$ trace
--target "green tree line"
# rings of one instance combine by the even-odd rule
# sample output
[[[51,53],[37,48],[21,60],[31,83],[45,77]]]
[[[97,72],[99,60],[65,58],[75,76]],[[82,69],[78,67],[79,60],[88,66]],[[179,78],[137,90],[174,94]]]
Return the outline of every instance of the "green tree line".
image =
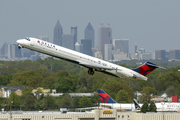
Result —
[[[53,99],[50,95],[46,97],[42,95],[40,98],[36,98],[30,91],[38,87],[43,87],[47,89],[56,89],[58,93],[84,93],[95,92],[99,89],[102,89],[108,93],[112,98],[118,102],[124,103],[128,103],[132,102],[133,98],[133,92],[137,91],[141,91],[142,95],[139,101],[142,102],[150,102],[151,94],[155,95],[159,95],[165,91],[169,96],[175,95],[180,96],[180,75],[178,69],[180,69],[180,66],[176,66],[174,68],[174,64],[172,61],[172,67],[168,67],[167,69],[157,69],[148,75],[148,80],[144,81],[135,79],[130,79],[128,78],[124,79],[117,78],[103,73],[97,72],[92,76],[87,73],[87,69],[75,64],[61,60],[50,57],[43,60],[39,59],[35,61],[25,60],[27,61],[21,61],[1,62],[0,66],[0,86],[24,86],[31,90],[28,92],[26,91],[19,99],[21,107],[25,109],[57,109],[59,107],[74,107],[91,106],[96,105],[99,101],[98,93],[92,98],[72,98],[65,94],[62,96]],[[137,67],[135,63],[133,67],[131,64],[137,62],[133,60],[129,67],[127,63],[123,60],[120,64],[126,67],[131,68]],[[9,109],[9,99],[1,98],[1,108],[4,104]],[[165,66],[162,67],[166,67],[165,63],[166,63],[170,66],[170,62],[164,62],[160,64]],[[159,65],[159,61],[149,61]],[[26,108],[28,103],[35,103],[30,105]],[[180,65],[180,62],[176,63],[176,65]],[[55,101],[50,103],[49,105],[49,101]],[[83,101],[87,101],[87,103],[83,103]]]

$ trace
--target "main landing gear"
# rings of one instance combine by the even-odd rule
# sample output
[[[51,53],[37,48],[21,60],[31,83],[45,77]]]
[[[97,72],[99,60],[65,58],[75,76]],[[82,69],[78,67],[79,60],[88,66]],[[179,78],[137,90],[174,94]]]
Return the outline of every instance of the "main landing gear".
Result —
[[[91,68],[89,68],[88,73],[89,75],[93,75],[94,73],[93,69]]]

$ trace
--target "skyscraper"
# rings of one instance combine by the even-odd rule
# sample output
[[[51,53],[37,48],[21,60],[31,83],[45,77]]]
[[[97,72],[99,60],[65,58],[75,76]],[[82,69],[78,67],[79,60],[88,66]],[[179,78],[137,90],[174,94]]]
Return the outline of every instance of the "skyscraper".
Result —
[[[40,39],[45,41],[50,42],[49,40],[49,36],[44,36],[43,35],[39,36]]]
[[[109,24],[105,27],[103,27],[103,24],[101,24],[98,31],[98,47],[102,54],[103,60],[104,58],[104,45],[107,44],[112,44],[112,32],[111,28]]]
[[[158,60],[165,60],[166,58],[166,51],[164,50],[155,50],[155,59]]]
[[[180,60],[180,50],[170,50],[169,55],[169,59],[176,59]]]
[[[78,42],[77,41],[77,26],[72,26],[71,29],[71,34],[74,34],[74,43]]]
[[[54,31],[54,36],[53,43],[58,45],[62,46],[62,40],[63,30],[60,24],[59,20],[58,20],[55,26]]]
[[[90,39],[92,42],[92,48],[96,47],[95,46],[94,35],[94,30],[91,24],[90,25],[90,21],[89,23],[85,29],[84,32],[84,38],[86,39]]]
[[[88,55],[92,56],[92,44],[91,46],[92,41],[89,39],[83,39],[82,38],[81,43],[83,46],[83,53]]]
[[[104,52],[105,50],[104,59],[105,60],[107,61],[112,60],[112,44],[105,44],[104,50],[105,48]]]
[[[75,50],[74,36],[74,34],[63,34],[62,39],[62,46],[69,49]]]
[[[120,52],[127,53],[128,55],[129,51],[129,39],[113,39],[113,45],[115,48],[120,50]]]

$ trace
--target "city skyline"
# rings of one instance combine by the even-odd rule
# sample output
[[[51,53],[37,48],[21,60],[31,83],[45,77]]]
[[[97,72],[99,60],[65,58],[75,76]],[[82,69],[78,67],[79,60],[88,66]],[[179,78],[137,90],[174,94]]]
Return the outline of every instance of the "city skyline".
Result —
[[[145,1],[142,0],[138,1],[123,1],[113,0],[115,1],[101,0],[96,1],[94,0],[89,0],[85,1],[81,0],[71,1],[67,0],[57,1],[23,1],[23,2],[19,0],[15,1],[1,1],[0,8],[0,14],[1,18],[0,27],[1,38],[0,43],[1,47],[5,42],[15,44],[15,40],[26,37],[34,37],[38,38],[40,34],[49,36],[49,40],[52,41],[53,39],[53,31],[55,23],[59,20],[63,28],[63,33],[66,34],[70,33],[70,26],[77,26],[78,28],[77,36],[78,40],[84,39],[84,30],[88,23],[90,22],[94,29],[95,33],[95,40],[97,46],[98,36],[98,28],[101,23],[105,25],[110,24],[112,31],[112,39],[129,39],[129,52],[132,53],[134,52],[134,46],[136,42],[138,47],[139,48],[144,48],[148,51],[154,52],[156,50],[165,50],[167,51],[175,49],[180,49],[179,43],[180,35],[180,25],[179,23],[180,19],[180,15],[178,14],[180,1],[159,0]]]

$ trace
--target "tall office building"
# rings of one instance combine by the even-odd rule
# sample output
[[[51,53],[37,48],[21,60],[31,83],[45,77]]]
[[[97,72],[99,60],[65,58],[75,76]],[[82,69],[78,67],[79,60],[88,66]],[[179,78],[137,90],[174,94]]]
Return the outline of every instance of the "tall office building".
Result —
[[[74,43],[78,42],[77,41],[77,26],[72,26],[71,29],[71,34],[74,34]]]
[[[75,51],[83,53],[83,45],[78,42],[76,42],[75,47]]]
[[[62,37],[62,46],[69,49],[74,50],[75,50],[75,45],[74,38],[74,34],[63,34]]]
[[[53,43],[58,45],[62,46],[62,40],[63,30],[59,21],[60,20],[58,20],[55,26],[54,30],[54,34]]]
[[[41,35],[40,37],[39,35],[39,39],[49,42],[51,42],[49,40],[49,36],[45,36]]]
[[[129,51],[129,39],[114,39],[113,41],[113,45],[115,48],[120,50],[120,52],[127,53],[128,55]],[[135,49],[137,49],[136,47]]]
[[[5,42],[1,48],[1,56],[6,56],[8,53],[8,48],[7,50],[8,46],[7,48],[8,44],[6,43]]]
[[[15,57],[17,58],[21,58],[21,50],[23,49],[19,49],[16,44],[15,47]]]
[[[88,55],[92,56],[92,44],[91,46],[92,41],[89,39],[83,39],[82,38],[81,43],[83,46],[83,53]]]
[[[104,28],[103,24],[101,24],[98,31],[98,47],[102,54],[103,60],[104,58],[104,45],[107,44],[112,44],[112,32],[111,28],[109,24],[105,27]]]
[[[166,58],[166,51],[164,50],[155,50],[155,59],[158,60],[165,60]]]
[[[94,30],[91,24],[89,23],[91,22],[89,22],[85,30],[84,31],[84,38],[86,39],[90,39],[92,42],[92,48],[96,47],[95,46],[94,35]]]
[[[180,60],[180,50],[170,50],[169,55],[169,59],[176,59]]]
[[[112,44],[105,44],[104,49],[105,52],[104,56],[104,60],[108,61],[111,60],[112,60],[112,46],[113,48]]]

